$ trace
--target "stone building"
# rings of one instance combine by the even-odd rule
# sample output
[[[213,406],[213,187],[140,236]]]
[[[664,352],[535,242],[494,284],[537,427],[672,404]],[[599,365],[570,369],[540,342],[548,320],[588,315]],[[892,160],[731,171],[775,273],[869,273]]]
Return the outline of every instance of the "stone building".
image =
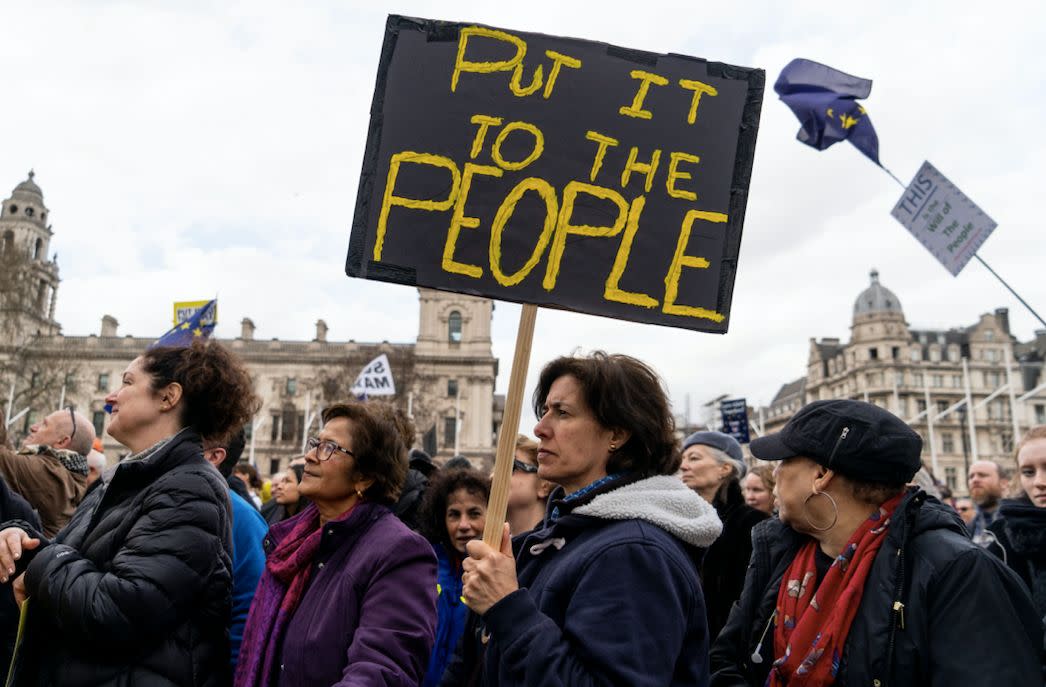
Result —
[[[415,445],[444,460],[456,452],[481,462],[492,462],[501,412],[494,391],[498,365],[491,348],[492,300],[419,288],[419,334],[415,343],[329,341],[325,321],[317,321],[314,336],[301,340],[255,339],[255,322],[244,316],[239,337],[219,340],[247,363],[264,406],[247,429],[250,439],[247,451],[263,474],[271,474],[301,452],[305,437],[319,426],[319,413],[324,405],[346,398],[358,372],[378,355],[387,354],[398,394],[391,400],[411,414],[418,430]],[[19,289],[3,285],[0,316],[5,331],[0,341],[0,401],[6,409],[9,430],[16,438],[26,432],[30,424],[61,405],[70,405],[92,419],[111,461],[125,450],[104,432],[108,418],[103,409],[105,396],[117,385],[127,364],[163,333],[147,337],[119,336],[117,319],[105,314],[98,333],[71,336],[63,334],[54,314],[59,279],[56,261],[47,259],[52,234],[41,190],[29,175],[3,204],[0,225],[4,254],[17,274]],[[156,304],[161,310],[170,304]]]
[[[924,438],[924,463],[956,493],[965,493],[967,465],[978,459],[991,459],[1012,468],[1014,443],[1028,427],[1046,422],[1046,386],[1041,372],[1046,354],[1046,334],[1027,344],[1020,344],[1010,332],[1007,308],[983,315],[972,325],[942,330],[910,328],[897,296],[880,283],[877,271],[871,271],[871,284],[855,300],[849,342],[834,338],[810,339],[806,375],[783,385],[769,406],[762,411],[765,432],[777,432],[800,407],[817,399],[848,398],[872,402],[903,418]]]

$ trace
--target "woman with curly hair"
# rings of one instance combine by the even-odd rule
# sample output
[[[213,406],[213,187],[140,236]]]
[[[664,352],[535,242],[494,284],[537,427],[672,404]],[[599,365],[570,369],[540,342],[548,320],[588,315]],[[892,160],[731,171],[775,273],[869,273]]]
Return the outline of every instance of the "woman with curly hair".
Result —
[[[466,543],[482,536],[490,490],[490,480],[480,472],[468,469],[444,469],[437,473],[430,482],[421,506],[420,521],[422,532],[433,546],[438,560],[437,585],[438,594],[436,640],[422,687],[432,687],[438,685],[463,633],[469,609],[462,601],[461,563],[466,556]]]
[[[15,685],[220,685],[228,683],[230,666],[227,632],[231,609],[232,566],[228,488],[217,470],[204,459],[201,436],[223,438],[244,426],[260,406],[245,365],[216,342],[197,342],[188,348],[155,347],[135,359],[123,372],[119,388],[105,398],[111,409],[108,433],[130,450],[130,455],[105,472],[77,508],[68,524],[50,541],[25,522],[8,522],[0,533],[0,578],[14,578],[14,595],[30,599],[29,625],[18,659]]]

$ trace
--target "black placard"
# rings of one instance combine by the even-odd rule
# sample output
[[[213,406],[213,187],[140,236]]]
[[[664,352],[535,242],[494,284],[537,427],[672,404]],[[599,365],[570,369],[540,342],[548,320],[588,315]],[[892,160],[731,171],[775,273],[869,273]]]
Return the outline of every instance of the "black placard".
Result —
[[[388,19],[373,101],[370,126],[346,266],[349,275],[572,310],[615,318],[720,333],[727,331],[764,83],[764,72],[683,56],[645,53],[594,42],[391,15]]]

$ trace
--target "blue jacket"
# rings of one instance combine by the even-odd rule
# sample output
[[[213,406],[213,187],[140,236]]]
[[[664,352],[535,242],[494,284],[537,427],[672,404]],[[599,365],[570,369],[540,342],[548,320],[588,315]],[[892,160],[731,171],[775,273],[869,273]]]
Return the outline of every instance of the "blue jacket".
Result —
[[[463,586],[461,576],[462,572],[459,557],[448,555],[444,546],[437,543],[434,547],[437,558],[437,587],[438,588],[436,638],[422,687],[434,687],[439,684],[445,670],[464,631],[468,609],[461,599]]]
[[[232,507],[233,572],[232,611],[230,630],[231,662],[233,669],[235,669],[244,627],[257,585],[265,566],[265,554],[263,548],[263,541],[268,531],[268,525],[256,508],[230,489],[229,494]]]
[[[658,476],[597,490],[574,502],[555,502],[562,491],[553,494],[552,504],[563,514],[553,522],[550,518],[522,540],[516,560],[520,589],[498,602],[482,617],[490,637],[486,649],[483,684],[500,686],[625,685],[631,687],[704,686],[709,680],[706,610],[698,575],[699,548],[709,546],[721,532],[721,523],[713,508],[674,477]]]

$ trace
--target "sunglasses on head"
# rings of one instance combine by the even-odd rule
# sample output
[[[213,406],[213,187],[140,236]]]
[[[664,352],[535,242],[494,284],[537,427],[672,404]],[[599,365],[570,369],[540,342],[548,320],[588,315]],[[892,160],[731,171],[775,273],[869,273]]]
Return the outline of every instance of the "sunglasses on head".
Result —
[[[538,466],[529,464],[514,458],[513,463],[513,470],[519,470],[528,473],[532,474],[538,472]]]

